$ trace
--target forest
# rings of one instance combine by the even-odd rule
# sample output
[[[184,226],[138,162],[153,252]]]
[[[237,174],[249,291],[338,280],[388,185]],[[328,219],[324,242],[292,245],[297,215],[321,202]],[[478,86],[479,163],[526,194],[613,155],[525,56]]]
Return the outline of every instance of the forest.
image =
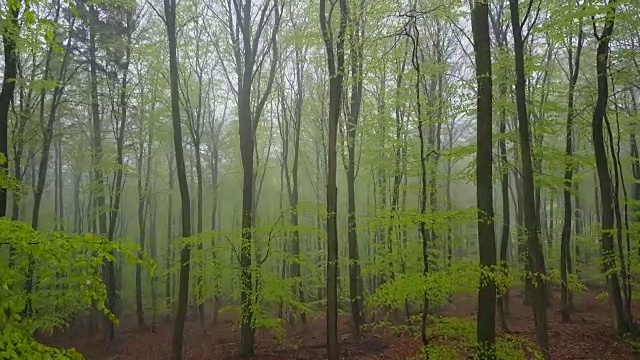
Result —
[[[635,0],[0,0],[1,65],[0,130],[0,359],[239,359],[555,359],[640,359],[640,292],[640,149],[640,3]]]

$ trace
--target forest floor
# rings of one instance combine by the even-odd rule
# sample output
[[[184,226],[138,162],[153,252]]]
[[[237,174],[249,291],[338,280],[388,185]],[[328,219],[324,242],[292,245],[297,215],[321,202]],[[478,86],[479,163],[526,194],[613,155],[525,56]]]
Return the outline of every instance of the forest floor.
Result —
[[[632,354],[631,348],[614,338],[610,311],[604,303],[597,298],[598,290],[576,294],[574,302],[576,309],[571,322],[562,324],[559,312],[559,301],[555,295],[548,312],[551,355],[552,360],[568,359],[619,360],[640,359],[640,354]],[[156,326],[155,332],[130,326],[128,330],[121,329],[115,344],[106,344],[104,340],[95,337],[60,334],[42,339],[47,344],[67,348],[73,347],[89,360],[160,360],[169,359],[172,330],[172,324],[167,322]],[[339,337],[343,358],[366,360],[370,359],[407,360],[414,359],[420,354],[421,344],[419,335],[401,334],[388,330],[373,330],[365,332],[362,340],[357,341],[352,337],[348,315],[341,315],[339,322]],[[306,330],[300,326],[289,326],[285,341],[277,341],[273,335],[260,330],[256,335],[256,359],[274,360],[279,359],[326,359],[326,335],[324,318],[310,320]],[[195,360],[208,359],[215,360],[238,359],[239,333],[232,320],[222,318],[215,324],[209,324],[206,334],[202,334],[196,318],[188,318],[185,328],[186,359]],[[532,308],[523,304],[518,291],[511,291],[509,331],[514,335],[534,340]],[[455,295],[451,303],[435,311],[440,315],[471,319],[475,316],[477,298],[476,294]]]

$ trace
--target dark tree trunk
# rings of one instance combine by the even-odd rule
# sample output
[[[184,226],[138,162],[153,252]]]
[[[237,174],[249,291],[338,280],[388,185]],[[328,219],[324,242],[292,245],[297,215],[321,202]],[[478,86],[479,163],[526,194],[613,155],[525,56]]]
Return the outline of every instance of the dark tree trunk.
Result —
[[[182,137],[180,110],[179,77],[177,54],[176,9],[176,0],[164,0],[165,20],[168,35],[171,101],[174,148],[176,160],[177,175],[181,198],[181,214],[182,238],[191,237],[190,199],[186,173]],[[186,244],[181,247],[180,258],[180,273],[178,303],[174,326],[171,360],[182,360],[184,322],[186,318],[190,273],[190,257],[191,249],[190,245]]]
[[[241,300],[242,308],[241,337],[241,353],[245,356],[254,354],[253,307],[252,253],[253,245],[253,233],[252,235],[254,200],[254,151],[255,143],[251,112],[251,88],[253,69],[253,63],[245,64],[242,80],[243,85],[238,98],[238,109],[240,150],[243,170],[242,203],[242,241],[240,254],[241,276]]]
[[[302,55],[298,49],[296,49],[296,75],[297,87],[294,114],[294,128],[293,159],[291,174],[290,200],[291,214],[291,225],[293,226],[292,237],[292,251],[295,258],[291,268],[291,275],[296,281],[296,287],[295,292],[297,293],[298,299],[303,304],[305,300],[302,283],[300,260],[300,236],[298,228],[299,224],[299,213],[298,209],[299,201],[299,187],[298,183],[299,179],[299,158],[300,140],[304,95],[303,91],[304,69]],[[306,315],[303,311],[301,314],[301,321],[306,324]]]
[[[150,212],[149,235],[149,255],[154,262],[158,263],[157,252],[157,199],[154,195],[153,200],[148,200],[147,206],[151,208]],[[151,331],[155,333],[156,327],[157,303],[157,283],[158,277],[156,271],[151,277],[151,308],[152,312]],[[147,160],[150,164],[152,155],[150,151]],[[153,191],[157,188],[154,180]]]
[[[165,253],[167,274],[165,278],[165,301],[167,310],[172,311],[172,283],[173,275],[171,269],[173,265],[174,254],[173,253],[173,248],[171,244],[174,239],[174,227],[173,204],[173,197],[175,180],[174,173],[174,154],[167,154],[167,163],[169,170],[169,175],[168,184],[169,188],[167,216],[167,243]]]
[[[212,127],[212,131],[214,136],[213,143],[213,147],[211,163],[212,179],[213,188],[212,195],[211,226],[211,230],[218,231],[219,225],[215,218],[220,215],[218,210],[219,204],[219,197],[218,193],[219,189],[218,179],[219,175],[219,170],[220,156],[219,152],[220,130]],[[211,246],[213,250],[214,264],[216,268],[214,278],[214,302],[212,311],[213,313],[213,322],[216,323],[218,319],[218,314],[220,306],[220,285],[221,277],[219,273],[220,269],[220,260],[217,247],[218,235],[211,240]]]
[[[50,151],[54,133],[54,126],[57,116],[57,110],[61,100],[67,78],[67,69],[70,53],[70,47],[72,38],[71,33],[75,19],[72,17],[70,21],[70,25],[67,42],[56,81],[57,85],[53,88],[51,103],[48,116],[46,123],[40,122],[45,125],[42,129],[43,141],[38,172],[37,184],[34,190],[34,200],[32,216],[32,227],[37,230],[39,223],[40,206],[46,182],[46,178],[48,171]],[[53,47],[50,47],[45,66],[45,80],[49,80],[49,63],[52,57]],[[44,90],[41,94],[40,115],[42,121],[44,118],[44,108],[45,94]],[[58,2],[56,19],[60,10],[60,2]]]
[[[400,188],[403,178],[403,171],[402,167],[403,157],[403,114],[400,94],[403,81],[403,77],[406,67],[407,53],[405,52],[398,74],[396,77],[394,103],[395,101],[395,141],[393,145],[394,151],[394,160],[393,181],[391,193],[389,226],[387,232],[387,238],[391,247],[393,240],[399,238],[398,232],[401,227],[395,224],[396,218],[399,210],[400,194]],[[406,257],[405,256],[401,256],[401,270],[404,275]],[[386,81],[386,78],[381,81]]]
[[[231,32],[232,40],[237,48],[235,55],[237,69],[237,89],[238,127],[240,143],[240,151],[243,173],[242,213],[240,258],[241,276],[241,311],[242,315],[240,349],[242,356],[252,356],[254,352],[255,319],[254,312],[255,291],[254,286],[252,262],[253,250],[258,250],[258,244],[254,244],[253,229],[255,221],[255,208],[260,191],[255,192],[255,134],[260,118],[274,81],[278,56],[278,50],[276,36],[280,20],[280,6],[277,0],[264,2],[260,6],[262,15],[257,25],[253,24],[254,16],[252,2],[248,1],[239,3],[229,15],[235,22],[235,27],[238,33]],[[274,22],[268,40],[270,45],[271,61],[266,87],[258,99],[252,97],[255,73],[260,73],[263,65],[262,61],[258,61],[259,55],[258,40],[263,33],[267,20],[272,16]],[[259,259],[258,267],[264,259]]]
[[[352,321],[356,338],[360,338],[362,325],[364,317],[362,311],[362,284],[359,251],[358,247],[355,192],[356,168],[356,136],[362,101],[363,76],[362,71],[363,65],[362,34],[364,27],[363,21],[364,1],[361,0],[354,17],[356,18],[350,37],[350,69],[352,82],[349,107],[350,111],[347,115],[346,131],[348,159],[346,166],[347,188],[347,231],[349,267],[349,283]]]
[[[30,120],[35,108],[34,94],[34,90],[31,86],[25,94],[25,88],[21,87],[19,93],[20,102],[19,107],[20,111],[17,126],[12,133],[13,157],[13,163],[14,167],[13,172],[14,179],[18,182],[22,182],[25,174],[22,161],[26,142],[25,135],[26,124]],[[21,211],[21,205],[24,206],[24,195],[19,192],[12,193],[12,220],[19,220],[21,216],[24,217],[24,211]],[[34,51],[31,61],[32,61],[30,79],[35,81],[37,68],[36,61],[36,54]],[[23,77],[21,70],[22,68],[21,64],[18,64],[18,76]],[[10,248],[10,258],[13,258],[13,248]],[[28,166],[29,158],[26,163]]]
[[[0,156],[5,158],[0,160],[0,172],[6,172],[8,168],[8,127],[9,123],[8,119],[10,106],[13,99],[16,82],[19,58],[16,48],[16,36],[19,32],[19,17],[21,5],[21,0],[13,3],[14,7],[10,7],[10,20],[7,27],[9,31],[3,31],[3,36],[4,70],[2,86],[0,93]],[[6,216],[7,202],[7,189],[0,185],[0,218]]]
[[[536,334],[536,338],[545,358],[549,359],[549,347],[546,303],[547,299],[547,286],[544,278],[546,272],[543,253],[539,237],[539,221],[536,212],[535,191],[529,123],[527,111],[526,86],[524,56],[524,44],[520,20],[518,0],[509,0],[511,16],[511,23],[514,41],[516,80],[516,100],[522,169],[524,204],[524,220],[527,233],[528,268],[533,274],[527,278],[532,285],[532,296]]]
[[[493,109],[492,92],[492,74],[489,25],[489,7],[488,2],[475,1],[471,16],[475,55],[477,86],[477,153],[476,176],[477,183],[478,231],[480,262],[482,273],[488,273],[485,277],[481,276],[478,297],[477,333],[478,351],[478,358],[490,360],[496,359],[495,348],[495,339],[496,287],[495,278],[491,276],[496,266],[496,248],[494,224],[492,171],[493,167],[492,150],[492,113]]]
[[[633,211],[636,215],[634,217],[634,222],[640,220],[638,214],[639,209],[638,202],[640,202],[640,154],[637,141],[637,123],[633,123],[633,128],[630,134],[630,154],[632,158],[632,174],[634,181],[632,193],[632,198],[636,203],[636,205],[632,207]],[[638,108],[637,101],[634,90],[630,90],[630,94],[632,110],[632,116],[637,116],[638,112]],[[640,248],[638,248],[638,256],[640,256]]]
[[[138,255],[139,260],[141,261],[146,248],[147,220],[146,222],[149,206],[149,198],[151,167],[151,157],[152,159],[151,147],[153,143],[153,131],[149,126],[148,130],[148,138],[146,148],[144,144],[144,139],[141,135],[139,142],[137,165],[138,181],[137,179],[138,199],[138,208],[137,213],[138,217],[139,243],[140,251]],[[136,311],[138,322],[138,326],[142,326],[145,324],[144,317],[144,311],[142,293],[142,269],[141,264],[137,263],[135,270],[136,298]],[[146,168],[143,174],[143,164],[146,163]],[[141,131],[145,128],[141,126]],[[147,156],[145,157],[145,151]]]
[[[347,0],[339,0],[340,24],[338,33],[334,43],[331,24],[327,18],[326,0],[320,0],[319,7],[319,16],[321,31],[325,46],[329,79],[329,112],[327,162],[327,190],[326,194],[327,202],[327,302],[327,355],[329,360],[339,360],[338,327],[338,233],[337,214],[337,132],[341,109],[345,63],[344,46],[348,15]],[[329,17],[334,14],[330,12]],[[331,10],[335,9],[331,5]]]
[[[574,107],[575,90],[579,74],[580,66],[580,61],[583,44],[583,38],[582,21],[580,21],[580,26],[577,41],[575,60],[571,42],[567,49],[568,53],[569,71],[569,85],[567,117],[565,135],[566,139],[565,148],[565,152],[570,162],[566,165],[564,177],[564,188],[563,192],[564,206],[564,217],[561,238],[561,252],[560,261],[561,283],[561,311],[563,321],[569,321],[571,309],[570,300],[569,277],[571,266],[571,260],[570,256],[571,250],[571,231],[573,214],[572,209],[571,194],[574,168],[571,160],[573,156],[573,120],[575,116]]]
[[[134,30],[134,17],[131,11],[126,14],[127,34],[127,38],[124,59],[122,69],[123,72],[119,90],[119,121],[116,125],[114,135],[116,142],[116,162],[117,168],[115,172],[114,193],[110,207],[109,216],[108,239],[112,241],[115,239],[116,230],[121,204],[122,193],[124,186],[123,166],[124,160],[124,145],[127,120],[128,98],[128,85],[132,35]]]
[[[98,92],[98,83],[97,44],[97,25],[99,14],[92,3],[89,7],[89,40],[90,74],[91,113],[92,123],[92,157],[94,170],[93,173],[95,183],[94,202],[94,211],[97,211],[97,225],[96,229],[99,236],[107,236],[107,222],[105,205],[104,184],[104,176],[100,166],[103,157],[102,140],[102,127],[100,115]],[[107,289],[107,308],[110,312],[115,314],[116,308],[116,286],[115,265],[113,261],[105,261],[103,268],[103,274]],[[115,326],[111,321],[107,319],[108,333],[108,338],[111,339],[115,338]]]
[[[415,91],[416,113],[418,125],[417,127],[418,131],[419,143],[420,183],[419,212],[421,216],[419,223],[418,230],[421,237],[422,247],[422,274],[425,280],[429,272],[429,243],[431,239],[424,216],[427,212],[427,205],[428,201],[427,192],[428,185],[427,180],[427,170],[426,163],[427,159],[426,146],[426,138],[424,128],[424,121],[422,112],[421,89],[422,77],[420,64],[421,60],[420,47],[420,35],[416,17],[412,17],[409,22],[407,31],[412,43],[412,66],[416,73],[416,77],[414,87]],[[428,346],[429,342],[426,331],[429,303],[428,295],[426,291],[422,294],[423,302],[421,317],[421,339],[424,346]]]
[[[608,81],[608,69],[609,45],[614,26],[616,0],[611,0],[606,15],[604,28],[601,35],[597,38],[598,42],[596,54],[596,67],[597,73],[598,95],[592,118],[592,137],[600,191],[601,207],[601,224],[602,228],[601,245],[603,272],[606,276],[609,293],[609,297],[614,317],[614,323],[616,331],[620,335],[631,332],[630,320],[626,318],[621,293],[621,288],[616,264],[613,235],[614,225],[614,213],[613,186],[608,163],[604,139],[604,119],[606,115],[609,94]]]
[[[74,222],[73,233],[78,234],[82,233],[84,228],[83,225],[82,207],[80,194],[82,185],[82,175],[80,171],[76,170],[77,171],[74,175],[73,189],[74,217]]]

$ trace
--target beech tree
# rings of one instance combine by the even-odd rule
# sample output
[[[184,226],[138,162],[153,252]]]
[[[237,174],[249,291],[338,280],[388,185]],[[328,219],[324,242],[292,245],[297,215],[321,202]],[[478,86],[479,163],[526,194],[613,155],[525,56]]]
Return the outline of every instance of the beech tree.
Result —
[[[336,173],[337,169],[337,140],[338,124],[340,116],[345,66],[345,36],[349,14],[346,0],[339,0],[339,29],[334,39],[333,25],[329,20],[333,15],[334,6],[330,7],[328,15],[325,0],[320,0],[319,7],[320,25],[326,53],[329,78],[329,104],[327,150],[327,187],[326,198],[327,216],[326,220],[327,244],[327,333],[328,359],[333,360],[339,359],[338,328],[338,250],[337,197]]]
[[[478,229],[481,273],[478,300],[477,334],[479,348],[478,353],[480,359],[495,359],[495,325],[496,303],[496,282],[494,273],[496,264],[496,251],[493,204],[493,185],[492,172],[485,169],[493,169],[492,140],[493,136],[492,119],[493,106],[492,101],[491,54],[489,32],[489,6],[487,1],[477,1],[473,3],[471,20],[472,24],[476,66],[476,76],[478,85],[477,94],[477,119],[478,123],[477,138],[477,152],[476,169],[477,189]]]

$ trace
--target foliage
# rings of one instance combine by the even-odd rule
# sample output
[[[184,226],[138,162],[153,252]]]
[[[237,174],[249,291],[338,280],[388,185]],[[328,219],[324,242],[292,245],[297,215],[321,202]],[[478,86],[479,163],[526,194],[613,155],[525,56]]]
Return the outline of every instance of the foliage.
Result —
[[[101,275],[101,267],[105,261],[114,261],[116,252],[120,253],[130,260],[136,259],[136,249],[127,244],[119,244],[91,234],[73,235],[61,232],[36,232],[27,224],[2,218],[0,222],[0,237],[13,254],[9,262],[2,262],[0,269],[0,325],[2,331],[0,338],[0,357],[7,359],[77,359],[82,357],[73,351],[56,349],[37,343],[33,336],[37,333],[48,332],[67,327],[74,316],[89,311],[94,307],[103,313],[113,322],[119,322],[105,307],[106,295],[106,288]],[[24,286],[32,280],[32,292],[25,291]],[[31,307],[31,313],[24,312],[28,303]],[[145,266],[153,268],[152,263],[147,260]]]

